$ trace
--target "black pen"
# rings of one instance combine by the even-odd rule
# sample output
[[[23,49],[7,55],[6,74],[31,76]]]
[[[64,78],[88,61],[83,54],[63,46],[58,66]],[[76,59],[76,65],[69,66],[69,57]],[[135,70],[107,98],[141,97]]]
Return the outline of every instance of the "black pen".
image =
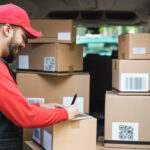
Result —
[[[77,94],[75,94],[72,101],[71,105],[73,105],[74,104],[77,97]]]

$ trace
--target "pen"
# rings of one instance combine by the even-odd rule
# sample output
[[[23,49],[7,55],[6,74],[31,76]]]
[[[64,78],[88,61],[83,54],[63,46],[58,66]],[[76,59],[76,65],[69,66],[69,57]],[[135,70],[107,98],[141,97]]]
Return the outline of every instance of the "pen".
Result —
[[[75,94],[72,101],[71,105],[73,105],[74,104],[77,97],[77,94]]]

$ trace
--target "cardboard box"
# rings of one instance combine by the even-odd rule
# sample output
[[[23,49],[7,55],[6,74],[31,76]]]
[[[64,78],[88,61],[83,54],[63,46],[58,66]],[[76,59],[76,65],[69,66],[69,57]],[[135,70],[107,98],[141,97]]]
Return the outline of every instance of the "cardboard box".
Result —
[[[135,34],[124,34],[119,36],[118,53],[118,58],[121,59],[150,59],[150,34],[146,33],[137,33]]]
[[[24,49],[19,52],[17,64],[19,70],[39,71],[54,72],[68,72],[79,71],[83,71],[83,47],[82,45],[66,44],[52,43],[48,43],[50,44],[27,44],[25,49]]]
[[[31,21],[31,26],[35,29],[43,34],[43,37],[32,40],[31,39],[27,42],[32,43],[49,43],[53,42],[62,43],[75,43],[76,41],[76,23],[72,20],[53,20],[47,19],[49,20],[44,19],[40,20],[41,19],[34,19],[32,20]]]
[[[133,95],[137,93],[141,93],[142,94],[146,93],[146,94],[150,92],[150,60],[124,60],[114,59],[112,63],[112,85],[113,89],[118,90],[118,92],[124,93],[126,94],[127,92],[129,96],[131,92],[132,96]]]
[[[70,121],[65,121],[60,123],[53,126],[48,127],[40,129],[41,128],[35,129],[33,131],[33,139],[38,143],[43,146],[46,150],[81,150],[96,150],[96,129],[97,123],[96,119],[90,116],[85,115],[85,116],[74,119],[76,120]]]
[[[43,148],[33,141],[25,141],[25,149],[23,150],[44,150],[44,148]]]
[[[84,73],[72,75],[64,75],[57,76],[51,75],[45,74],[47,75],[41,75],[29,73],[18,73],[17,76],[17,83],[23,95],[29,99],[27,100],[31,103],[37,103],[35,102],[42,103],[52,103],[56,102],[58,103],[62,103],[65,105],[70,105],[73,97],[76,92],[78,95],[78,97],[75,104],[77,105],[80,111],[85,113],[89,113],[89,95],[90,81],[90,77],[88,73]],[[23,132],[23,141],[28,141],[32,139],[32,129],[24,129]]]
[[[150,102],[150,96],[119,96],[115,94],[111,91],[107,91],[106,93],[105,106],[105,126],[104,147],[117,148],[130,148],[132,149],[136,148],[141,149],[150,149],[150,136],[149,131],[150,123],[150,119],[147,114],[150,114],[150,108],[149,110]]]
[[[19,88],[24,96],[28,98],[29,102],[34,103],[38,102],[43,103],[61,103],[67,106],[71,104],[74,94],[78,93],[78,96],[75,103],[79,109],[81,113],[89,113],[89,96],[90,80],[90,76],[88,73],[84,73],[72,75],[59,76],[45,75],[41,75],[29,73],[17,73],[17,83]]]

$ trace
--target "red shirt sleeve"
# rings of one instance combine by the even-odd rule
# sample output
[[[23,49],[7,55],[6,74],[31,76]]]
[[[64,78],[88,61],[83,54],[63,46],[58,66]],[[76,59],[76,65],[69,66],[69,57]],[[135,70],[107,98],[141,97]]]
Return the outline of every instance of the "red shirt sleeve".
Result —
[[[8,69],[3,62],[0,61],[0,111],[11,121],[16,125],[19,126],[26,128],[39,128],[49,126],[60,122],[68,119],[68,115],[67,111],[63,108],[49,109],[45,109],[41,107],[39,107],[39,104],[29,104],[27,100],[21,93],[15,82],[13,80],[10,74]]]

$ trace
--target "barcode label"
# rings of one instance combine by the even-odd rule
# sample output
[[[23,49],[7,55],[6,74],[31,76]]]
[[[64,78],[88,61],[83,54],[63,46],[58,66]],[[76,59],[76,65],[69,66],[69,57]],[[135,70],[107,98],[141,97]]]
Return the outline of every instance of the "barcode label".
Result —
[[[44,57],[44,71],[55,71],[55,57]]]
[[[45,99],[43,98],[39,98],[27,97],[28,102],[31,104],[40,103],[41,104],[45,103]]]
[[[33,131],[33,137],[32,137],[36,142],[40,144],[40,128],[34,128]]]
[[[128,141],[138,141],[139,137],[139,130],[138,123],[134,123],[118,122],[113,122],[112,125],[112,140]]]
[[[122,73],[121,76],[121,91],[130,91],[139,92],[143,92],[141,91],[145,92],[149,90],[149,77],[148,73]]]
[[[146,48],[133,48],[133,54],[145,54],[146,52]]]

